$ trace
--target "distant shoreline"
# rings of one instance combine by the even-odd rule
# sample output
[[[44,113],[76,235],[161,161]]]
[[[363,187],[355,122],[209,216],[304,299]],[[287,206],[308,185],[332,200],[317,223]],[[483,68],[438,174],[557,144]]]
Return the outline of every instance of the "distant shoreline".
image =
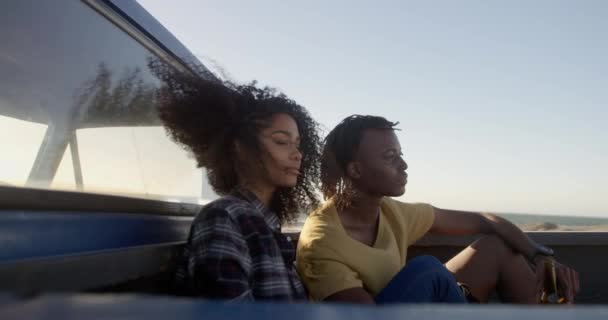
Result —
[[[534,224],[529,224],[517,225],[524,231],[543,231],[566,232],[608,232],[608,224],[596,225],[567,225],[557,224],[549,222]],[[300,232],[303,225],[301,224],[297,224],[295,225],[290,225],[283,227],[283,232],[291,232],[295,233]]]
[[[493,213],[496,215],[506,219],[519,227],[525,231],[559,231],[586,232],[584,231],[595,232],[608,231],[608,217],[593,217],[553,215],[524,214],[512,213]],[[296,223],[283,227],[285,232],[299,232],[301,229],[305,220],[305,215],[299,217]]]
[[[549,222],[537,224],[530,224],[518,225],[522,230],[527,231],[608,231],[608,224],[600,225],[565,225],[557,224]]]
[[[608,218],[594,217],[564,216],[539,215],[509,214],[502,214],[498,213],[497,215],[502,217],[510,221],[518,226],[523,230],[528,231],[608,231]]]

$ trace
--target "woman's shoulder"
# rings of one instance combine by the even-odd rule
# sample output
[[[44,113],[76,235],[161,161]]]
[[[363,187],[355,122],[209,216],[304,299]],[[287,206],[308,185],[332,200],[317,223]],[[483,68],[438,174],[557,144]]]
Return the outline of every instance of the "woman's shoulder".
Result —
[[[254,206],[244,199],[230,195],[226,195],[212,201],[203,206],[196,216],[195,220],[202,220],[215,219],[219,217],[234,220],[238,220],[239,216],[243,215],[252,210],[255,210]]]

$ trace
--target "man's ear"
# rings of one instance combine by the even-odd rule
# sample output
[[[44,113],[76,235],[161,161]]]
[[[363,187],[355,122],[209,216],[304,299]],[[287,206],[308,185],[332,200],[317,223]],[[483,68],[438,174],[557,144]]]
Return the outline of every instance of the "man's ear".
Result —
[[[360,166],[358,162],[351,162],[347,164],[346,170],[347,176],[352,179],[359,179],[361,176],[361,170]]]

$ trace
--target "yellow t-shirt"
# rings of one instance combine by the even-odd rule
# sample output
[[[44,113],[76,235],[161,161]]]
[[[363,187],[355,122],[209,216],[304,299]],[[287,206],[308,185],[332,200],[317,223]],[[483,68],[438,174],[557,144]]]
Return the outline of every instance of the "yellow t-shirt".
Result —
[[[346,289],[360,287],[365,289],[373,296],[377,295],[405,265],[407,254],[407,248],[425,234],[430,228],[434,220],[434,212],[432,206],[420,203],[414,204],[400,202],[389,198],[384,198],[381,203],[378,234],[373,247],[368,246],[350,237],[342,226],[335,207],[331,200],[309,215],[301,232],[298,244],[296,264],[298,272],[312,299],[319,301],[333,294]]]

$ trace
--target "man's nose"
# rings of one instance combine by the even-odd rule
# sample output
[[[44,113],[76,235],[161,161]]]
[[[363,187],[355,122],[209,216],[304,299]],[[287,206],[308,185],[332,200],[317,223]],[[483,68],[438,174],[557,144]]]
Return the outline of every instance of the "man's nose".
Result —
[[[400,169],[404,171],[408,169],[408,165],[407,164],[403,158],[401,158],[401,164]]]

